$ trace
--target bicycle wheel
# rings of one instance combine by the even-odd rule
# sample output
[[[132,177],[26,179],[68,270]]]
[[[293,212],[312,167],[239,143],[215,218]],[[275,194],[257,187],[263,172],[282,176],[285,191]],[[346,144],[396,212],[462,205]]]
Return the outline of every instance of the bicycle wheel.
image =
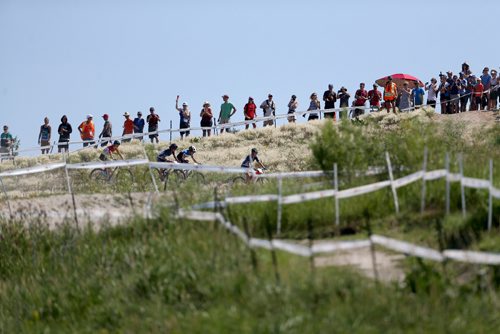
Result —
[[[95,181],[96,182],[100,183],[104,183],[108,182],[109,179],[108,174],[105,169],[98,168],[93,170],[92,170],[90,174],[90,179]]]
[[[198,183],[198,184],[206,182],[205,181],[205,177],[202,173],[195,171],[193,171],[188,174],[188,178],[194,182]]]
[[[185,175],[183,171],[179,170],[172,170],[168,172],[168,177],[167,182],[172,185],[177,186],[183,182],[185,181]]]
[[[244,177],[240,176],[236,177],[235,177],[228,180],[228,184],[229,182],[232,185],[236,185],[234,184],[240,185],[245,184],[246,181]]]
[[[151,172],[149,168],[145,171],[143,179],[145,184],[150,185],[152,182],[151,177],[151,173],[152,173],[157,186],[160,191],[162,189],[165,190],[168,177],[168,172],[164,170],[163,169],[163,174],[162,174],[160,169],[156,168],[151,168]]]
[[[118,190],[128,191],[132,189],[134,184],[134,177],[132,172],[128,169],[118,168],[114,173],[112,181],[117,189]]]

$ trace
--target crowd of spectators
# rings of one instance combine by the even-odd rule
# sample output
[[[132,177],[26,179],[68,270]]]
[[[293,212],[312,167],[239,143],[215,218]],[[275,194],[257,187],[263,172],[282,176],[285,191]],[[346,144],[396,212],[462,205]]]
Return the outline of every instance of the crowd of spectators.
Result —
[[[455,74],[451,71],[439,74],[439,79],[433,78],[424,84],[418,81],[406,81],[398,86],[390,75],[381,91],[376,82],[368,92],[364,83],[360,83],[351,105],[350,102],[351,95],[343,85],[336,93],[331,83],[322,96],[323,106],[316,92],[311,94],[308,109],[308,121],[319,119],[322,114],[328,119],[334,119],[339,116],[337,108],[350,108],[350,117],[356,118],[363,114],[367,109],[372,112],[383,110],[396,112],[417,109],[425,105],[435,108],[439,103],[442,115],[479,110],[495,110],[499,101],[499,83],[497,71],[485,67],[480,76],[474,75],[467,63],[463,63],[459,73]],[[221,97],[223,101],[216,119],[209,101],[204,102],[200,114],[203,137],[211,136],[216,120],[219,125],[230,124],[231,118],[238,110],[229,100],[229,96],[226,94]],[[150,114],[144,120],[140,111],[133,120],[128,112],[123,113],[124,119],[122,136],[144,133],[145,123],[151,143],[159,143],[158,133],[154,133],[158,130],[160,118],[152,106],[149,110]],[[192,115],[186,102],[179,106],[179,96],[177,96],[175,106],[179,116],[179,124],[181,140],[190,135]],[[84,147],[96,145],[95,130],[93,115],[89,114],[77,128]],[[62,116],[58,131],[58,152],[67,151],[73,129],[66,116]],[[263,121],[263,127],[276,125],[276,120],[269,116],[275,116],[277,107],[272,94],[268,94],[267,98],[259,105],[263,117],[269,117]],[[43,154],[49,153],[52,134],[49,118],[45,117],[44,123],[40,128],[38,139]],[[249,97],[243,108],[244,121],[249,121],[244,128],[257,127],[255,120],[258,114],[258,109],[253,97]],[[98,137],[101,146],[106,146],[113,135],[112,126],[108,114],[101,115],[105,123]],[[288,122],[295,123],[299,102],[296,95],[292,95],[288,104]],[[8,127],[4,126],[0,148],[3,153],[7,152],[13,141],[12,135],[8,131]],[[220,127],[221,134],[229,128]],[[122,141],[131,141],[129,137]],[[143,136],[135,138],[143,140]]]

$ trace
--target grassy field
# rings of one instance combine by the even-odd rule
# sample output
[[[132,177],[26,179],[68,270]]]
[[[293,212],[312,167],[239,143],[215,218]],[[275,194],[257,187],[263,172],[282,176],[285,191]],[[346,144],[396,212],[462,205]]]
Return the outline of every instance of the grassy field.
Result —
[[[401,264],[406,274],[403,282],[377,283],[348,268],[313,266],[311,260],[278,252],[275,263],[269,251],[252,252],[216,223],[181,221],[174,218],[167,207],[174,205],[183,207],[232,195],[277,193],[276,181],[255,185],[227,186],[222,176],[208,174],[202,186],[190,181],[180,189],[170,187],[158,203],[155,219],[131,218],[128,224],[117,226],[101,225],[98,232],[90,227],[76,231],[69,220],[67,226],[51,229],[41,222],[28,224],[22,220],[0,219],[0,332],[93,332],[255,333],[394,332],[494,332],[500,323],[500,268],[453,263],[437,264],[406,257]],[[445,151],[450,153],[451,171],[458,172],[457,158],[463,153],[464,175],[487,179],[489,159],[500,162],[500,128],[494,123],[444,119],[426,111],[398,116],[373,114],[357,123],[345,122],[334,126],[320,123],[244,132],[205,139],[192,138],[189,143],[198,146],[200,162],[237,167],[250,147],[260,147],[262,159],[275,171],[319,169],[330,171],[334,162],[339,165],[340,189],[387,179],[387,173],[371,176],[360,176],[355,172],[385,165],[385,150],[390,152],[396,178],[421,169],[424,147],[429,151],[428,169],[444,168]],[[445,181],[428,181],[425,213],[420,215],[421,182],[398,189],[401,213],[395,214],[390,188],[342,202],[340,206],[341,226],[334,225],[335,210],[331,199],[284,206],[281,237],[303,242],[312,234],[315,239],[347,239],[366,238],[368,222],[373,232],[440,249],[449,248],[500,252],[500,201],[494,201],[493,231],[486,231],[487,192],[466,189],[467,218],[461,218],[460,184],[451,184],[450,216],[445,215]],[[223,214],[243,229],[246,221],[253,236],[266,238],[270,226],[274,234],[276,223],[276,203],[229,206]],[[286,180],[283,184],[283,194],[331,188],[331,177],[318,180]],[[46,194],[48,180],[59,180],[61,187],[52,189],[52,193],[64,192],[62,175],[50,173],[32,184],[29,179],[18,180],[17,185],[39,189],[39,193]],[[79,183],[75,189],[82,194],[103,190],[88,180],[88,172],[72,175]],[[135,191],[151,191],[144,168],[135,168]],[[141,144],[122,145],[127,158],[138,158],[145,155]],[[70,162],[97,160],[97,151],[87,150],[71,155]],[[37,160],[20,158],[19,165],[26,166],[49,161],[57,157],[44,157]],[[147,156],[153,160],[157,147],[146,145]],[[495,167],[494,184],[500,188],[500,168]],[[107,189],[110,193],[131,191],[119,187]]]

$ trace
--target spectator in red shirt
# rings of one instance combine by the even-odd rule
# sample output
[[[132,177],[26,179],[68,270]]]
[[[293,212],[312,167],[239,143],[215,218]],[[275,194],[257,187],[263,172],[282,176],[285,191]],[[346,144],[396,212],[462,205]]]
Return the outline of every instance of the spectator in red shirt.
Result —
[[[245,121],[250,121],[254,119],[255,119],[256,113],[256,108],[257,108],[252,97],[248,97],[248,102],[244,107],[244,115]],[[250,124],[245,124],[245,129],[249,129]],[[255,121],[252,125],[254,129],[256,128],[256,124]]]
[[[365,84],[364,83],[360,83],[360,89],[357,90],[355,94],[355,98],[354,105],[356,107],[365,107],[365,104],[368,98],[368,93],[365,88]],[[363,114],[364,110],[360,108],[361,109],[355,109],[352,116],[356,118]]]
[[[476,83],[473,90],[473,105],[471,109],[474,110],[478,110],[478,108],[480,108],[482,100],[482,98],[484,90],[484,86],[482,83],[480,78],[476,78]]]
[[[380,107],[380,102],[382,98],[382,94],[379,90],[378,92],[378,86],[377,84],[373,84],[373,89],[368,92],[368,98],[370,103],[370,107],[374,110],[378,111]]]

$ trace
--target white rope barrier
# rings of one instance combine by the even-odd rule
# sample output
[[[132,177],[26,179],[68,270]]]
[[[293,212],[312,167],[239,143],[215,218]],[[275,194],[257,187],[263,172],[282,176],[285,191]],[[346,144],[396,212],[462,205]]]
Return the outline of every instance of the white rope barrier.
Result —
[[[379,235],[372,235],[370,239],[366,239],[347,241],[324,241],[315,244],[310,248],[306,246],[292,242],[279,239],[268,240],[256,238],[249,238],[243,231],[233,224],[225,220],[223,216],[219,213],[200,211],[191,211],[179,210],[176,216],[176,218],[197,221],[217,221],[229,231],[236,235],[248,246],[252,248],[261,248],[269,250],[277,249],[289,253],[305,257],[309,257],[320,254],[327,254],[353,250],[370,247],[370,242],[389,250],[404,254],[409,256],[421,258],[437,262],[442,262],[445,260],[450,260],[467,263],[490,265],[500,265],[500,253],[483,252],[456,250],[444,250],[443,252],[404,241]]]

